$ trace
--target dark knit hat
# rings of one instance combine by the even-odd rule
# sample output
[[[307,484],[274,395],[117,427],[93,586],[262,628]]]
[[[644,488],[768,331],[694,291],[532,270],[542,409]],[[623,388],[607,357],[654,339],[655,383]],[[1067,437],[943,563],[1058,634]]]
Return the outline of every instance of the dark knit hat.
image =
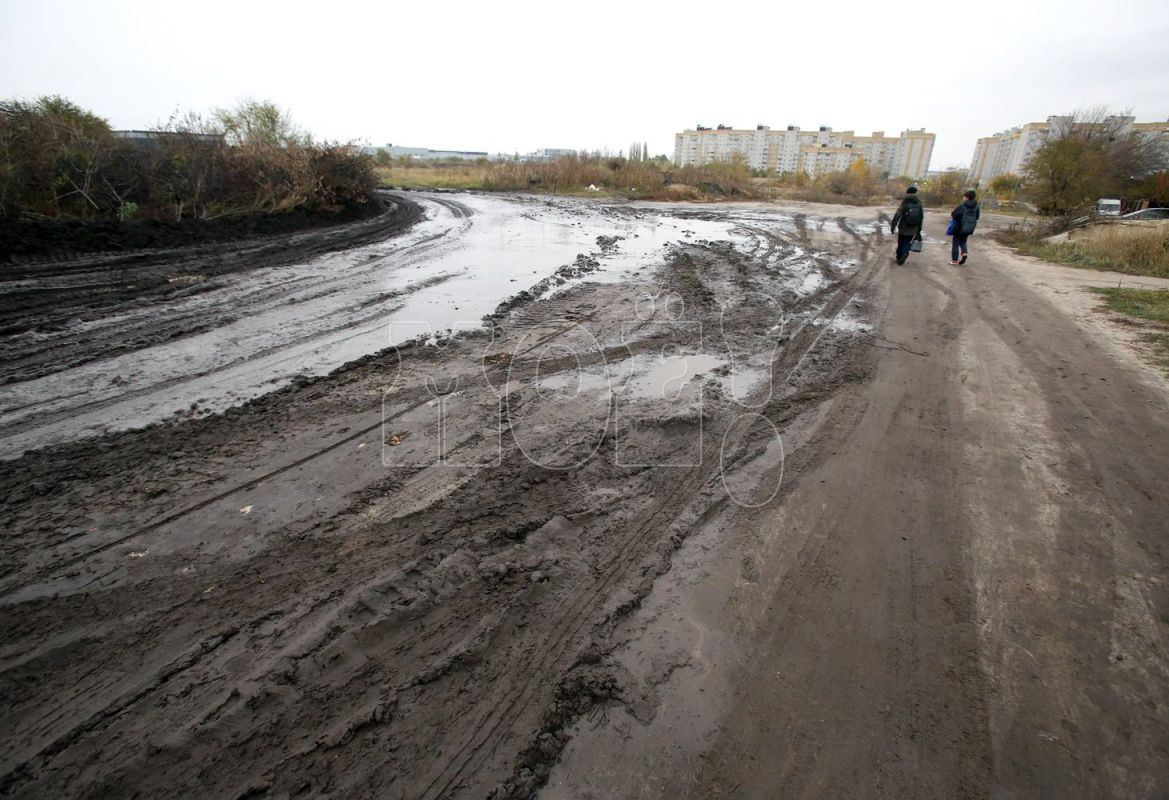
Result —
[[[916,186],[910,185],[905,191],[909,194],[916,194],[918,190]]]

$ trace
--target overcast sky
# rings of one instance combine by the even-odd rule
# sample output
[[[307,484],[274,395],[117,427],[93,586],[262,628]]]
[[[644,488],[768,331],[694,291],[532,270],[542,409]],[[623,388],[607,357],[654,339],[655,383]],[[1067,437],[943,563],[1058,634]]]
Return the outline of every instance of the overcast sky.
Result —
[[[931,168],[968,164],[977,137],[1093,104],[1131,110],[1140,121],[1169,120],[1169,0],[1014,0],[733,3],[555,2],[300,2],[121,0],[0,0],[0,98],[60,94],[106,118],[116,128],[144,128],[165,120],[174,110],[207,110],[248,97],[277,101],[318,138],[511,153],[549,147],[625,149],[634,140],[648,142],[651,152],[673,154],[673,133],[696,124],[829,126],[864,133],[924,127],[938,135]]]

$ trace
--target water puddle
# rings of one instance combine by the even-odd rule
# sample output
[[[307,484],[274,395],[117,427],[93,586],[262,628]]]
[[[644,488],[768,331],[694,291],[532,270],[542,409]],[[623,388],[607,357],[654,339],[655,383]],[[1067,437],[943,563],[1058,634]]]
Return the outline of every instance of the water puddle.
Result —
[[[642,398],[673,400],[677,398],[685,385],[693,378],[723,365],[726,361],[707,354],[690,354],[663,358],[646,371],[627,381],[626,387],[630,394]]]
[[[202,413],[217,412],[288,384],[298,375],[321,375],[362,356],[417,337],[482,326],[482,318],[513,294],[540,286],[544,297],[584,281],[611,282],[626,280],[662,263],[669,249],[681,243],[728,242],[749,250],[763,246],[763,237],[744,228],[742,220],[756,218],[772,232],[795,226],[790,215],[729,209],[697,212],[693,207],[647,204],[608,207],[574,200],[418,193],[411,195],[426,207],[427,218],[402,236],[295,264],[220,277],[205,291],[82,323],[107,336],[120,326],[183,318],[205,320],[204,331],[0,388],[0,458],[10,458],[25,450],[156,422],[197,405]],[[668,396],[696,376],[723,366],[713,355],[692,354],[668,358],[656,365],[639,365],[637,375],[619,372],[621,390],[635,397]],[[822,280],[807,254],[797,251],[781,267],[799,294],[815,292]],[[583,376],[580,391],[595,391],[599,385]]]
[[[606,393],[632,399],[675,401],[710,378],[716,380],[727,395],[741,403],[770,376],[770,371],[766,364],[736,363],[728,357],[699,352],[664,355],[641,355],[604,365],[567,370],[538,378],[531,384],[547,399],[570,400],[586,394]]]

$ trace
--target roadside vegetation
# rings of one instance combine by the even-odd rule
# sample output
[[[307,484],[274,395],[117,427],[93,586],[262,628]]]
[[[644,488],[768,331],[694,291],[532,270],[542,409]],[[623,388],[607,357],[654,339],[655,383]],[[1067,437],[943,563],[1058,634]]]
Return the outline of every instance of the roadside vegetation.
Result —
[[[190,113],[133,136],[116,135],[107,121],[61,97],[43,97],[34,101],[0,100],[0,233],[6,242],[30,238],[48,223],[204,223],[221,219],[294,214],[323,217],[359,212],[376,207],[372,159],[351,146],[316,142],[273,103],[247,101],[232,109],[217,109],[207,116]]]
[[[1104,107],[1072,113],[1071,123],[1057,135],[1048,137],[1028,161],[1023,188],[1040,213],[1055,216],[1073,216],[1087,212],[1099,198],[1107,197],[1133,200],[1155,196],[1165,199],[1169,189],[1167,154],[1162,143],[1123,129],[1117,117]]]
[[[860,160],[847,170],[820,175],[813,179],[805,174],[773,175],[751,170],[742,159],[691,167],[676,168],[665,155],[646,159],[643,145],[637,158],[601,153],[581,153],[548,160],[522,160],[432,161],[380,158],[375,171],[382,185],[390,188],[450,189],[544,193],[570,195],[621,197],[632,199],[710,201],[729,200],[790,200],[859,205],[895,205],[913,180],[905,177],[890,178],[873,170]],[[918,183],[926,204],[941,207],[957,202],[963,188],[964,172],[954,171]]]
[[[600,153],[580,153],[549,160],[442,161],[436,162],[382,159],[375,171],[383,186],[399,188],[445,188],[572,195],[587,195],[666,200],[761,199],[769,195],[766,182],[757,180],[743,162],[718,163],[699,168],[675,169],[663,155],[655,159],[636,158]]]
[[[1128,274],[1169,278],[1169,223],[1155,222],[1146,224],[1109,223],[1078,232],[1074,239],[1060,239],[1055,226],[1028,225],[1014,226],[999,234],[999,239],[1024,254],[1067,265],[1090,269],[1110,270]]]
[[[1169,368],[1169,290],[1152,290],[1125,288],[1096,288],[1091,290],[1102,296],[1104,308],[1147,323],[1140,338],[1154,349],[1156,363],[1163,368]]]
[[[1102,197],[1116,198],[1129,205],[1143,200],[1154,206],[1169,205],[1169,154],[1162,143],[1123,130],[1115,117],[1104,107],[1074,113],[1068,126],[1042,144],[1028,162],[1024,176],[1004,175],[994,179],[989,188],[994,195],[1012,202],[1019,198],[1031,204],[1043,217],[999,232],[998,239],[1022,253],[1071,266],[1169,278],[1169,224],[1154,222],[1144,224],[1116,223],[1082,226],[1093,219],[1094,204]]]
[[[488,160],[474,161],[455,160],[436,162],[415,161],[405,158],[399,161],[384,160],[379,162],[374,171],[376,178],[383,187],[418,189],[435,189],[484,190],[488,168]]]

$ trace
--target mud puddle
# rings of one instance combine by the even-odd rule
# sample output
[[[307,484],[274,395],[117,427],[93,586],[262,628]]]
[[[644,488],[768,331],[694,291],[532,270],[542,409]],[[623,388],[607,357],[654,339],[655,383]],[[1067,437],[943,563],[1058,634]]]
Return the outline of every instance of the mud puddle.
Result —
[[[119,340],[174,319],[197,320],[198,331],[0,387],[0,458],[13,458],[26,450],[157,422],[177,414],[211,414],[284,386],[299,376],[318,376],[357,358],[420,336],[450,330],[477,329],[502,300],[543,281],[545,297],[581,281],[622,281],[661,257],[668,246],[700,238],[736,239],[732,222],[675,219],[659,215],[634,219],[607,213],[604,207],[589,204],[446,194],[414,196],[426,208],[426,218],[405,235],[298,264],[208,280],[196,273],[175,277],[200,286],[200,291],[160,303],[122,309],[69,326],[66,331],[23,334],[25,351],[43,351],[49,359],[68,338]]]
[[[698,352],[679,354],[668,350],[662,353],[633,356],[598,368],[563,371],[534,381],[533,385],[547,394],[569,399],[584,393],[595,392],[620,395],[627,399],[664,400],[670,401],[678,399],[688,385],[697,379],[700,384],[712,379],[733,399],[743,400],[769,376],[764,364],[737,362],[732,356]]]

